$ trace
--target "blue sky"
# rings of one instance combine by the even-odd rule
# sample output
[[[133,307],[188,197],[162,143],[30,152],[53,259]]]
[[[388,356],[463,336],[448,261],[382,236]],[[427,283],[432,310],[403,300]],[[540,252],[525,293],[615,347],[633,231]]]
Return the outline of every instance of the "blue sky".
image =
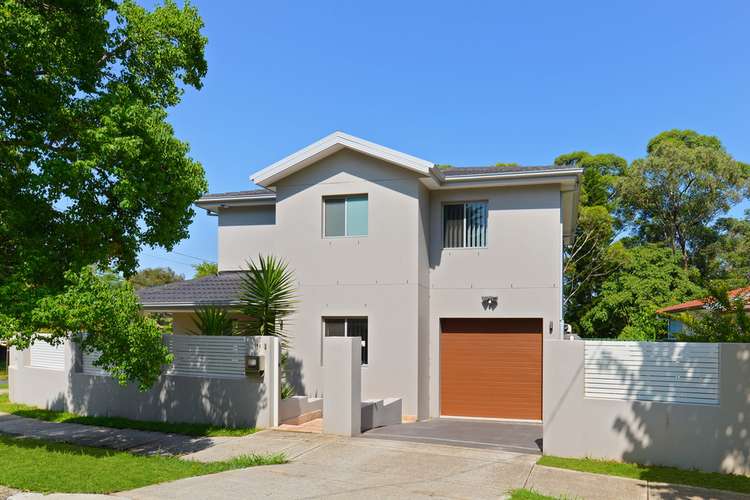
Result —
[[[550,163],[559,154],[576,150],[617,153],[629,160],[642,156],[648,139],[668,128],[687,128],[719,136],[733,156],[750,162],[750,47],[745,36],[750,19],[750,1],[513,2],[388,2],[245,2],[194,1],[206,24],[208,72],[202,91],[188,90],[182,103],[169,114],[177,136],[191,145],[191,155],[205,167],[211,192],[249,189],[248,175],[337,129],[441,164],[482,165],[503,161],[530,165]],[[141,267],[168,266],[190,277],[195,257],[216,261],[216,219],[198,210],[188,238],[168,254],[162,249],[143,249]],[[731,212],[739,217],[746,203]]]

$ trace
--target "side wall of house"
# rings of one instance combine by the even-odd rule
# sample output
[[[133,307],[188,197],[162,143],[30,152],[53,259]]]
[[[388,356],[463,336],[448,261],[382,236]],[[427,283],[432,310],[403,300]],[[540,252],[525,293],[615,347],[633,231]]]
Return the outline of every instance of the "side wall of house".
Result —
[[[218,261],[219,271],[227,271],[243,269],[248,259],[257,257],[259,253],[264,255],[276,253],[275,238],[277,233],[275,205],[260,205],[250,207],[224,208],[220,210],[218,229]]]

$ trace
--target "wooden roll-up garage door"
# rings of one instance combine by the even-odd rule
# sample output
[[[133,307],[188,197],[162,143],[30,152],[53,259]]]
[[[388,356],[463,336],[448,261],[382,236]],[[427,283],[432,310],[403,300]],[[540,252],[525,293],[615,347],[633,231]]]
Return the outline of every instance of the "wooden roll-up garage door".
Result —
[[[542,420],[542,319],[441,319],[440,364],[440,383],[441,415],[494,418]]]

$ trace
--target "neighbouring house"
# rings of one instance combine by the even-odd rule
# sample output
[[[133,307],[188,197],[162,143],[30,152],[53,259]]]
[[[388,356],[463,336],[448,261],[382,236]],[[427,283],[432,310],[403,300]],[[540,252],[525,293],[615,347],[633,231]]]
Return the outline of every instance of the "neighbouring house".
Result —
[[[711,298],[704,298],[700,299],[696,299],[658,309],[656,313],[663,316],[667,316],[668,324],[668,333],[670,337],[680,334],[685,332],[686,326],[678,319],[669,316],[683,313],[698,314],[705,310],[706,306],[709,302]],[[750,313],[750,286],[729,290],[728,295],[730,299],[735,299],[741,297],[745,299],[746,303],[745,309]]]
[[[241,272],[250,258],[271,254],[285,259],[295,274],[299,301],[297,312],[286,327],[292,339],[287,369],[298,394],[323,396],[323,341],[326,336],[361,337],[361,382],[363,399],[402,398],[404,418],[451,416],[542,420],[543,341],[562,338],[562,248],[575,236],[580,168],[569,166],[439,168],[433,163],[337,131],[250,176],[259,189],[206,195],[195,203],[218,220],[218,275],[139,290],[144,310],[173,314],[175,334],[190,333],[195,308],[209,304],[235,309],[239,303]]]

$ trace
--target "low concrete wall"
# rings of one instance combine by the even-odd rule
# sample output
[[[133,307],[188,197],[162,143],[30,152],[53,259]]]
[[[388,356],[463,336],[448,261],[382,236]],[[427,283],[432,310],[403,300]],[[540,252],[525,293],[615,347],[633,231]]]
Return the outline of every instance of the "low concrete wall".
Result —
[[[278,425],[278,340],[271,337],[257,337],[254,343],[266,358],[266,368],[262,375],[255,375],[244,378],[221,378],[162,375],[149,390],[141,392],[134,384],[122,386],[109,376],[88,375],[75,370],[72,360],[76,359],[75,347],[69,342],[66,346],[66,364],[64,372],[28,367],[28,351],[13,350],[9,371],[9,393],[11,401],[45,408],[95,416],[117,416],[140,420],[206,423],[222,426],[243,426],[272,427]]]
[[[543,445],[545,454],[569,457],[591,457],[740,474],[750,474],[750,344],[720,344],[720,405],[700,405],[584,398],[584,341],[559,341],[544,342],[544,414]]]
[[[363,401],[361,405],[361,431],[364,432],[371,429],[388,425],[393,425],[402,423],[402,400],[399,398],[388,398],[384,400],[373,400]]]
[[[323,399],[304,396],[294,396],[290,398],[281,400],[279,403],[279,422],[282,423],[288,420],[298,417],[307,413],[318,411],[322,414],[323,406]]]

